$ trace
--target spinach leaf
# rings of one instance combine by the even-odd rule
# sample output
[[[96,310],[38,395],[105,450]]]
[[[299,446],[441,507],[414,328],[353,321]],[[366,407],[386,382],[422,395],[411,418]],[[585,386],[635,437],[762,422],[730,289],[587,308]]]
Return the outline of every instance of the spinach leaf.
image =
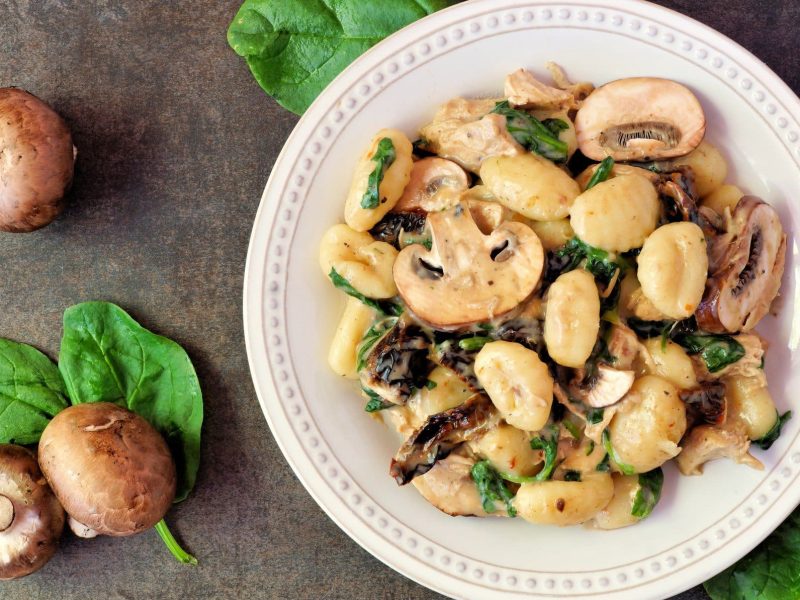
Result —
[[[367,297],[359,292],[343,277],[332,267],[329,276],[329,277],[336,288],[341,290],[345,293],[359,300],[366,305],[385,315],[391,315],[398,316],[402,314],[404,310],[402,304],[389,300],[378,300]]]
[[[611,260],[608,252],[592,246],[575,237],[570,240],[563,246],[555,251],[555,258],[564,261],[558,273],[553,273],[556,277],[561,274],[575,269],[585,259],[585,268],[599,281],[604,285],[609,285],[615,274],[619,270],[621,275],[629,266],[625,258],[619,257],[615,260]]]
[[[710,373],[714,373],[739,360],[746,354],[743,346],[731,336],[711,334],[699,334],[680,334],[674,337],[674,341],[686,349],[688,354],[699,354],[705,363]]]
[[[396,324],[398,318],[390,317],[379,321],[373,324],[366,332],[357,348],[357,353],[356,372],[361,371],[366,365],[367,358],[371,350],[374,346],[383,336],[387,332]]]
[[[660,467],[646,473],[640,474],[638,478],[639,488],[634,497],[631,514],[639,518],[644,518],[650,515],[660,498],[664,479],[663,472]]]
[[[506,117],[506,127],[510,135],[521,145],[528,150],[539,154],[555,162],[561,162],[566,161],[568,153],[567,143],[560,140],[557,134],[529,113],[514,109],[510,106],[509,101],[505,100],[497,103],[492,112]]]
[[[372,160],[375,166],[368,178],[367,188],[360,202],[361,207],[365,209],[373,209],[378,207],[380,203],[380,198],[379,187],[384,177],[386,171],[394,162],[396,158],[396,152],[391,138],[384,137],[379,142],[375,153],[372,158]]]
[[[586,415],[587,422],[590,424],[596,424],[602,422],[604,415],[604,408],[588,408]]]
[[[798,509],[769,537],[750,554],[704,584],[707,592],[713,600],[784,600],[800,597],[800,509]]]
[[[776,422],[770,430],[760,439],[753,441],[753,445],[754,443],[764,450],[768,450],[777,439],[780,436],[782,427],[787,421],[791,419],[792,415],[792,411],[788,411],[782,415],[779,415],[776,411]]]
[[[561,131],[569,130],[569,125],[564,121],[560,119],[554,118],[548,118],[542,121],[542,123],[557,139]]]
[[[171,450],[176,463],[178,478],[176,502],[183,501],[194,486],[200,458],[200,442],[203,411],[202,393],[195,371],[187,354],[177,343],[146,330],[118,306],[105,302],[88,302],[69,307],[64,314],[64,329],[59,360],[59,367],[73,404],[92,402],[112,402],[125,407],[145,418],[163,435]]]
[[[492,513],[496,511],[495,504],[496,501],[503,501],[506,506],[506,510],[509,517],[516,517],[516,511],[511,502],[514,496],[507,487],[497,471],[487,459],[476,463],[471,469],[470,474],[478,489],[480,495],[483,508],[486,513]]]
[[[365,406],[364,410],[369,413],[376,412],[392,407],[393,403],[387,401],[374,391],[366,387],[362,387],[362,391],[365,393],[369,400]]]
[[[329,82],[356,58],[382,39],[412,22],[454,3],[447,0],[374,0],[367,2],[360,0],[245,0],[229,27],[227,34],[228,42],[235,52],[245,59],[253,75],[262,88],[283,106],[297,114],[302,114]]]
[[[64,384],[57,367],[47,356],[31,346],[6,339],[0,338],[0,443],[14,443],[24,445],[37,443],[44,429],[52,417],[68,406]]]
[[[573,421],[568,418],[561,420],[562,424],[574,439],[579,440],[581,436],[581,432],[579,428]]]
[[[625,475],[631,475],[636,474],[635,468],[621,461],[614,448],[611,442],[611,438],[608,429],[603,430],[602,439],[603,446],[611,460],[615,463],[619,470]]]
[[[614,166],[614,159],[611,157],[605,157],[599,164],[586,186],[586,190],[590,189],[596,185],[607,180]]]
[[[531,448],[535,450],[543,450],[545,462],[543,468],[532,478],[536,481],[544,481],[550,479],[556,466],[558,443],[558,429],[550,427],[550,436],[546,436],[544,432],[539,436],[533,438],[530,442]]]

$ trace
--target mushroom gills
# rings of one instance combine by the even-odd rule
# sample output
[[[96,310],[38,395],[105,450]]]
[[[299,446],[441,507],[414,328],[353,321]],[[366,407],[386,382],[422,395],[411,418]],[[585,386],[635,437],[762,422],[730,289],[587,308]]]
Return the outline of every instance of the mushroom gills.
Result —
[[[403,242],[404,234],[411,234],[418,235],[423,234],[426,222],[426,213],[417,211],[412,211],[408,212],[389,212],[368,232],[378,241],[382,241],[390,244],[399,250],[404,246]]]
[[[681,133],[679,128],[670,123],[654,121],[630,123],[613,126],[601,132],[599,140],[600,144],[613,150],[629,149],[634,146],[647,150],[649,154],[662,148],[672,148],[680,141]]]

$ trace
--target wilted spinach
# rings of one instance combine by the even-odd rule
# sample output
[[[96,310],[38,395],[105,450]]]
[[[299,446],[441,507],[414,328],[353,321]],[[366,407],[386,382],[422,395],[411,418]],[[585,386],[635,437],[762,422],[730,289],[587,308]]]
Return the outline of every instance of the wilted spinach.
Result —
[[[503,501],[506,506],[506,510],[509,517],[516,517],[516,510],[512,503],[513,495],[497,471],[487,459],[476,463],[470,470],[471,477],[476,484],[480,495],[483,508],[486,513],[492,513],[496,511],[495,501]]]
[[[586,190],[590,189],[599,183],[606,181],[612,172],[614,165],[614,159],[611,157],[605,157],[599,164],[586,185]]]
[[[359,292],[343,277],[332,267],[329,276],[329,277],[335,287],[341,290],[345,293],[359,300],[366,305],[385,315],[391,315],[398,316],[402,314],[404,310],[402,304],[389,300],[378,300],[367,297]]]
[[[792,411],[787,411],[782,415],[776,414],[776,422],[773,426],[763,437],[752,442],[764,450],[768,450],[779,437],[783,426],[787,421],[791,419],[792,415]]]
[[[31,346],[6,339],[0,338],[0,443],[33,444],[38,442],[42,432],[52,417],[68,406],[64,384],[57,367],[49,358]]]
[[[506,127],[510,135],[521,145],[528,150],[536,153],[556,162],[566,161],[568,154],[568,147],[566,142],[561,141],[558,137],[558,133],[553,131],[553,123],[549,127],[541,122],[529,113],[512,108],[507,100],[497,103],[492,112],[506,117]]]
[[[639,488],[634,497],[631,514],[639,518],[644,518],[650,515],[660,498],[664,479],[663,471],[659,467],[651,471],[640,474],[638,478]]]
[[[745,356],[745,348],[731,336],[723,335],[698,333],[696,334],[680,334],[673,337],[674,341],[686,349],[688,354],[699,354],[711,374],[720,371],[729,365],[736,362]]]
[[[543,450],[545,460],[543,468],[532,478],[536,481],[544,481],[550,479],[556,466],[558,446],[558,430],[553,427],[549,427],[549,437],[544,431],[538,436],[533,438],[530,443],[531,448],[535,450]]]
[[[384,137],[379,142],[371,161],[375,164],[373,171],[369,174],[368,179],[367,188],[360,202],[361,207],[365,209],[373,209],[378,207],[380,203],[380,184],[384,177],[386,171],[394,162],[396,158],[396,153],[394,145],[390,138]]]
[[[378,394],[375,391],[365,387],[361,387],[364,394],[369,398],[364,410],[369,413],[376,412],[395,406],[392,403],[385,400]]]
[[[397,318],[391,317],[381,320],[373,324],[366,332],[357,348],[357,352],[356,371],[361,371],[366,364],[367,357],[374,346],[397,322]]]
[[[632,475],[636,473],[636,469],[630,465],[621,461],[612,444],[610,434],[607,428],[603,432],[601,440],[606,453],[624,475]]]

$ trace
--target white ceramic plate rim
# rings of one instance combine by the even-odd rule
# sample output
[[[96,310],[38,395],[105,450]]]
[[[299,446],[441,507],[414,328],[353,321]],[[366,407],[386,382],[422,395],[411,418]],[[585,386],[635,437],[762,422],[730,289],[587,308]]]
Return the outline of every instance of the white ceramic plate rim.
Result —
[[[325,149],[366,100],[387,83],[448,49],[506,30],[542,27],[581,27],[609,31],[682,54],[733,89],[759,113],[800,167],[800,100],[768,67],[740,46],[715,31],[678,13],[645,2],[585,0],[559,2],[500,0],[475,0],[432,15],[392,36],[359,58],[320,95],[295,128],[274,165],[256,216],[248,254],[244,284],[244,327],[249,363],[258,398],[275,439],[295,473],[320,506],[352,538],[384,563],[423,585],[450,596],[468,598],[552,597],[652,598],[667,597],[700,583],[744,555],[772,531],[800,502],[800,486],[791,489],[799,474],[800,444],[797,437],[751,497],[758,501],[740,507],[681,546],[618,568],[573,574],[521,571],[458,556],[447,557],[449,568],[440,568],[441,549],[421,536],[417,538],[354,484],[309,419],[293,373],[281,348],[288,341],[282,316],[285,272],[280,259],[294,232],[297,205]],[[401,547],[396,541],[402,538],[408,543]]]

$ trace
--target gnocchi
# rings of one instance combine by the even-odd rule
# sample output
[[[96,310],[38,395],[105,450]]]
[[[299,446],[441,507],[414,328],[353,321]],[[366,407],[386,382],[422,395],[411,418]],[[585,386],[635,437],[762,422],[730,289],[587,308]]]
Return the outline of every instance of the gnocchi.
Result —
[[[709,207],[721,216],[724,216],[726,210],[731,214],[744,194],[738,187],[730,184],[724,184],[708,195],[702,200],[702,205]]]
[[[640,489],[639,478],[635,475],[623,475],[615,473],[612,477],[613,481],[613,496],[610,502],[594,516],[594,523],[598,528],[607,530],[625,527],[636,523],[641,519],[631,513],[635,498]]]
[[[660,208],[656,191],[652,183],[644,177],[637,175],[621,175],[600,183],[579,195],[574,201],[570,210],[570,222],[577,236],[586,243],[610,252],[622,252],[641,247],[645,240],[656,228]]]
[[[764,380],[758,377],[736,376],[726,377],[726,397],[729,403],[728,410],[731,418],[744,424],[747,435],[751,440],[756,440],[765,436],[776,423],[778,412]]]
[[[600,301],[598,289],[591,274],[582,270],[574,270],[559,276],[548,291],[544,323],[544,339],[549,354],[558,364],[569,367],[582,367],[591,353],[598,335],[600,320]]]
[[[553,381],[546,365],[542,362],[537,353],[517,343],[502,341],[496,341],[485,344],[476,357],[474,369],[478,380],[489,396],[493,404],[508,423],[522,430],[533,431],[541,429],[545,424],[549,416],[553,397]]]
[[[726,178],[728,173],[727,163],[718,149],[704,139],[697,148],[685,156],[675,160],[676,165],[683,165],[691,167],[693,171],[697,193],[702,198],[708,196],[720,187]]]
[[[645,341],[644,345],[647,352],[644,368],[644,373],[658,376],[673,384],[676,388],[684,390],[697,387],[698,383],[692,360],[681,346],[671,341],[662,342],[661,338],[652,338]]]
[[[704,234],[700,227],[691,222],[668,223],[654,231],[645,241],[638,259],[638,277],[644,294],[659,311],[673,319],[683,319],[692,315],[699,305],[704,293],[708,267],[708,259]]]
[[[551,221],[529,221],[529,225],[537,235],[542,243],[543,248],[547,251],[554,250],[563,246],[575,235],[569,220],[565,218]]]
[[[489,460],[494,468],[501,472],[521,477],[530,476],[536,472],[541,462],[540,453],[531,448],[530,442],[531,436],[514,426],[506,424],[499,424],[471,444],[472,450],[477,454]]]
[[[323,236],[319,256],[320,267],[327,277],[333,269],[360,293],[371,298],[385,299],[397,295],[397,290],[392,273],[394,262],[398,254],[397,250],[388,243],[376,241],[368,233],[355,231],[346,225],[341,224],[332,226]]]
[[[526,483],[521,486],[512,502],[520,517],[532,523],[564,526],[582,523],[591,519],[611,501],[614,493],[614,484],[610,474],[601,472],[585,474],[581,481],[550,481]]]
[[[328,353],[328,362],[333,371],[340,376],[350,379],[358,380],[358,373],[356,369],[357,357],[357,349],[366,331],[372,324],[375,318],[375,312],[356,298],[348,297],[343,314],[338,325]]]

